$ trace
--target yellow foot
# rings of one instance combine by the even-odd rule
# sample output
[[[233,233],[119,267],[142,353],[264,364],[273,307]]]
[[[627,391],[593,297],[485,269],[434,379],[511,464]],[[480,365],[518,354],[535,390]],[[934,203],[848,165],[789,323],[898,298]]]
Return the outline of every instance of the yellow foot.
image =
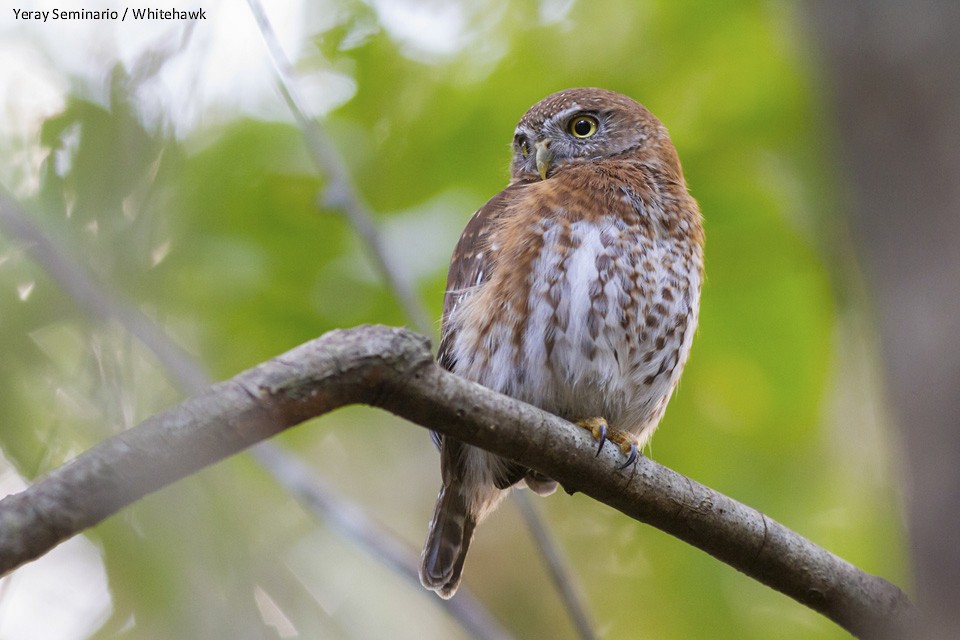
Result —
[[[638,449],[638,439],[634,434],[616,429],[610,429],[606,420],[602,417],[592,417],[577,421],[575,424],[590,431],[594,439],[599,441],[597,455],[599,455],[605,441],[609,440],[618,446],[624,454],[628,456],[626,462],[617,469],[623,469],[636,462],[639,454]]]
[[[575,423],[576,425],[588,430],[592,433],[594,439],[601,441],[601,448],[603,442],[607,439],[608,427],[607,421],[602,417],[593,417],[580,420]]]

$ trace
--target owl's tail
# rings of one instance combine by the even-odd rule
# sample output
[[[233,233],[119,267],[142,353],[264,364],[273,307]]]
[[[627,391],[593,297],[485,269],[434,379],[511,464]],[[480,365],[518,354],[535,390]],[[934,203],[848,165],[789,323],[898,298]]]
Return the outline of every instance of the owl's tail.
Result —
[[[420,577],[421,583],[428,589],[435,591],[441,598],[448,599],[453,596],[459,585],[465,557],[478,519],[470,513],[459,483],[455,482],[441,488],[421,558]]]

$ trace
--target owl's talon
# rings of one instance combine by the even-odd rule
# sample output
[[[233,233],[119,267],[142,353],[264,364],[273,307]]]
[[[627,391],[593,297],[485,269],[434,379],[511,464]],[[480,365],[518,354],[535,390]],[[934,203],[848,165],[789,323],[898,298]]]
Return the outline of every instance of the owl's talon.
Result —
[[[619,470],[625,469],[633,464],[637,461],[639,453],[638,448],[636,442],[631,442],[630,444],[628,457],[626,461],[621,465],[616,468]]]
[[[574,424],[590,431],[594,439],[598,441],[598,446],[596,456],[600,455],[603,445],[607,441],[608,427],[606,420],[601,417],[593,417],[580,420]]]
[[[596,452],[595,457],[599,456],[602,450],[603,446],[607,439],[607,427],[605,421],[599,431],[599,436],[595,436],[598,440],[598,447]]]
[[[621,471],[636,462],[639,456],[638,440],[634,434],[617,429],[611,429],[605,419],[601,417],[592,417],[577,421],[576,424],[582,428],[589,430],[598,443],[597,450],[595,456],[599,456],[604,445],[608,440],[618,446],[623,453],[627,455],[627,461],[616,468]]]

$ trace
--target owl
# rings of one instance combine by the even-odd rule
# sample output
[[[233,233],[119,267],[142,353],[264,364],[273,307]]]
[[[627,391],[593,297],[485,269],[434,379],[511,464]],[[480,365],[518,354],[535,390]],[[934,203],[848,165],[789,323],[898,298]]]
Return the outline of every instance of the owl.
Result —
[[[656,429],[688,358],[697,323],[703,268],[703,230],[699,206],[688,192],[676,151],[664,126],[646,108],[627,96],[597,88],[575,88],[551,94],[527,110],[514,131],[510,183],[471,217],[452,255],[444,301],[438,363],[449,371],[588,428],[601,446],[608,440],[622,448],[628,466]],[[421,558],[420,582],[443,598],[452,597],[460,584],[464,561],[475,528],[521,480],[539,494],[549,494],[556,482],[534,471],[446,436],[435,436],[440,448],[442,485]]]

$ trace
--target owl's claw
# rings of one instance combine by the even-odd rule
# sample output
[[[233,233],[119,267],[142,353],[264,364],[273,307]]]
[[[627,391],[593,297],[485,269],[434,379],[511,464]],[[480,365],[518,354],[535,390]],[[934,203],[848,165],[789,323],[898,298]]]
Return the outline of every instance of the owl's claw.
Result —
[[[595,457],[599,456],[602,450],[603,446],[607,439],[607,426],[604,420],[599,430],[599,436],[595,435],[594,436],[598,441],[598,447],[596,452]]]
[[[623,470],[635,463],[640,455],[637,438],[634,434],[624,431],[610,428],[606,420],[601,417],[594,417],[580,420],[575,423],[582,428],[589,430],[598,443],[596,456],[600,456],[603,446],[608,440],[618,446],[627,457],[626,461],[616,469]]]
[[[620,450],[627,455],[627,459],[622,465],[618,466],[618,470],[623,470],[635,464],[640,454],[639,452],[637,436],[632,433],[625,431],[616,430],[610,435],[610,440],[619,446]]]
[[[638,458],[639,454],[638,448],[636,442],[631,442],[629,447],[629,451],[627,460],[621,465],[616,468],[619,470],[623,470],[635,463]]]
[[[590,431],[594,439],[598,441],[598,446],[596,456],[599,456],[603,446],[607,439],[608,429],[608,425],[605,419],[601,417],[593,417],[580,420],[575,423],[579,426]]]

